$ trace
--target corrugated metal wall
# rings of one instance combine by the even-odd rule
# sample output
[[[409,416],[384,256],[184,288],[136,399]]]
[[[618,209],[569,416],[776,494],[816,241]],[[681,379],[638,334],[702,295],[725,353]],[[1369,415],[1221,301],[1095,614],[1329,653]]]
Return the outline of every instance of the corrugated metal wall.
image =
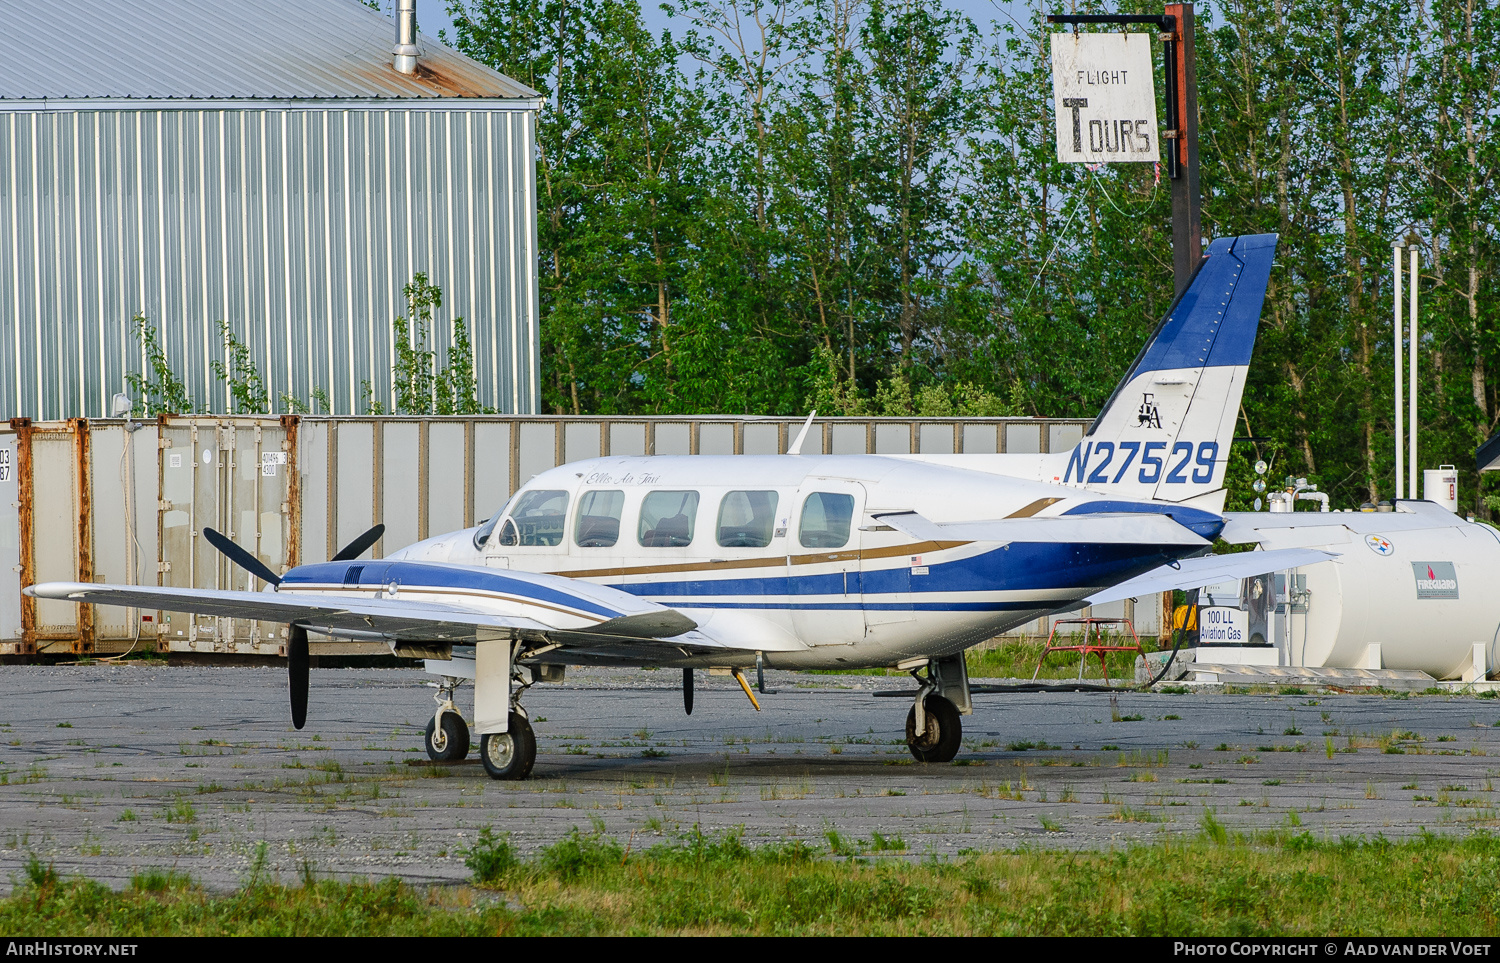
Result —
[[[211,411],[229,411],[228,390],[210,372],[209,361],[224,358],[217,322],[224,318],[251,347],[274,402],[282,392],[306,401],[315,387],[327,391],[335,413],[364,413],[362,382],[389,408],[393,318],[406,312],[400,289],[420,270],[444,291],[435,348],[447,349],[454,314],[465,316],[474,342],[481,403],[507,413],[536,412],[538,368],[533,111],[522,109],[369,109],[199,109],[0,112],[0,416],[42,419],[108,415],[111,397],[143,362],[130,325],[138,313],[155,321],[174,370],[186,380],[194,403]]]

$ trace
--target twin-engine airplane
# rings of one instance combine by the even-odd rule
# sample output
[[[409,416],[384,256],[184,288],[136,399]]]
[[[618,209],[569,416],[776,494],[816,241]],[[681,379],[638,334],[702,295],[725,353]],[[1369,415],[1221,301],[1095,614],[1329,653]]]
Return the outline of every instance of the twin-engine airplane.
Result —
[[[691,713],[694,669],[729,669],[755,701],[743,673],[749,667],[824,668],[888,666],[910,671],[919,683],[905,725],[909,748],[919,761],[950,761],[960,749],[961,715],[972,712],[964,650],[1050,612],[1324,560],[1328,553],[1298,549],[1202,558],[1223,527],[1225,468],[1277,240],[1269,235],[1218,240],[1190,286],[1158,327],[1083,440],[1069,452],[1050,454],[831,456],[800,454],[811,418],[785,456],[607,457],[564,465],[533,477],[496,516],[479,527],[420,542],[377,561],[357,559],[380,535],[378,527],[327,561],[277,573],[220,534],[204,530],[215,546],[268,585],[260,593],[81,583],[47,583],[26,589],[39,597],[287,623],[293,724],[306,722],[309,634],[386,642],[394,655],[423,657],[442,682],[425,746],[435,760],[466,756],[471,734],[451,696],[463,679],[473,680],[481,761],[494,779],[520,779],[532,772],[537,744],[520,697],[534,682],[562,680],[566,665],[653,665],[683,669],[685,709]]]

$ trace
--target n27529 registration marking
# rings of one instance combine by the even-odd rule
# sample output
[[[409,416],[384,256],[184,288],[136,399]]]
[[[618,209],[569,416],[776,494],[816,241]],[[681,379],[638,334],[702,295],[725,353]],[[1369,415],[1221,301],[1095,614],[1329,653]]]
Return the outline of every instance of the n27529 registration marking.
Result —
[[[1138,473],[1133,480],[1143,484],[1153,484],[1163,480],[1168,484],[1186,484],[1189,480],[1189,469],[1192,483],[1205,484],[1212,481],[1220,447],[1217,441],[1198,442],[1178,441],[1172,444],[1169,452],[1167,442],[1101,442],[1082,442],[1073,449],[1063,481],[1084,484],[1119,484],[1134,465]]]

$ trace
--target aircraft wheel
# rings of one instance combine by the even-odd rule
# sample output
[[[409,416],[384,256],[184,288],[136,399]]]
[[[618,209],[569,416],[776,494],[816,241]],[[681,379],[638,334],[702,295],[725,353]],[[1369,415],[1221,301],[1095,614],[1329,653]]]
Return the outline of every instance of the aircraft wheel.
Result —
[[[521,780],[529,777],[535,761],[536,749],[534,734],[528,720],[517,712],[510,712],[507,732],[482,735],[480,743],[480,756],[485,769],[492,778],[500,780]]]
[[[433,761],[448,762],[461,760],[466,757],[470,747],[470,733],[467,725],[460,715],[455,712],[444,712],[441,716],[441,724],[438,725],[430,718],[426,726],[424,745],[428,755]]]
[[[923,735],[919,738],[916,734],[916,721],[915,706],[909,711],[906,723],[906,742],[913,756],[920,762],[949,762],[956,756],[961,745],[962,729],[960,713],[952,702],[938,695],[930,695],[925,699],[926,725]]]

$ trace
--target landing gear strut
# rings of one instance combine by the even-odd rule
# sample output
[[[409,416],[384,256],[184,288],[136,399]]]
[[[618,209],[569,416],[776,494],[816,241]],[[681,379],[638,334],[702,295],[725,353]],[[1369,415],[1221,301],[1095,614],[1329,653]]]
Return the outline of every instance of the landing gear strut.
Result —
[[[425,749],[432,760],[440,762],[450,762],[465,759],[470,747],[470,730],[453,702],[453,692],[462,679],[445,675],[437,685],[438,691],[435,697],[439,707],[427,725],[424,742]]]
[[[482,734],[480,742],[480,756],[482,764],[490,777],[499,780],[523,780],[529,776],[535,764],[536,752],[535,736],[525,710],[521,705],[521,698],[532,683],[518,664],[522,651],[519,641],[508,659],[503,648],[499,653],[504,661],[490,669],[493,681],[507,680],[503,683],[509,691],[506,732]],[[477,674],[477,684],[486,678],[486,667],[481,664]],[[479,705],[483,693],[476,692],[476,716],[483,718]],[[502,707],[497,705],[492,708],[497,711]]]
[[[971,713],[966,665],[963,656],[959,655],[927,661],[925,677],[917,673],[920,666],[912,669],[913,676],[920,686],[906,721],[906,740],[909,750],[918,761],[941,763],[951,761],[957,754],[962,742],[961,714]]]

